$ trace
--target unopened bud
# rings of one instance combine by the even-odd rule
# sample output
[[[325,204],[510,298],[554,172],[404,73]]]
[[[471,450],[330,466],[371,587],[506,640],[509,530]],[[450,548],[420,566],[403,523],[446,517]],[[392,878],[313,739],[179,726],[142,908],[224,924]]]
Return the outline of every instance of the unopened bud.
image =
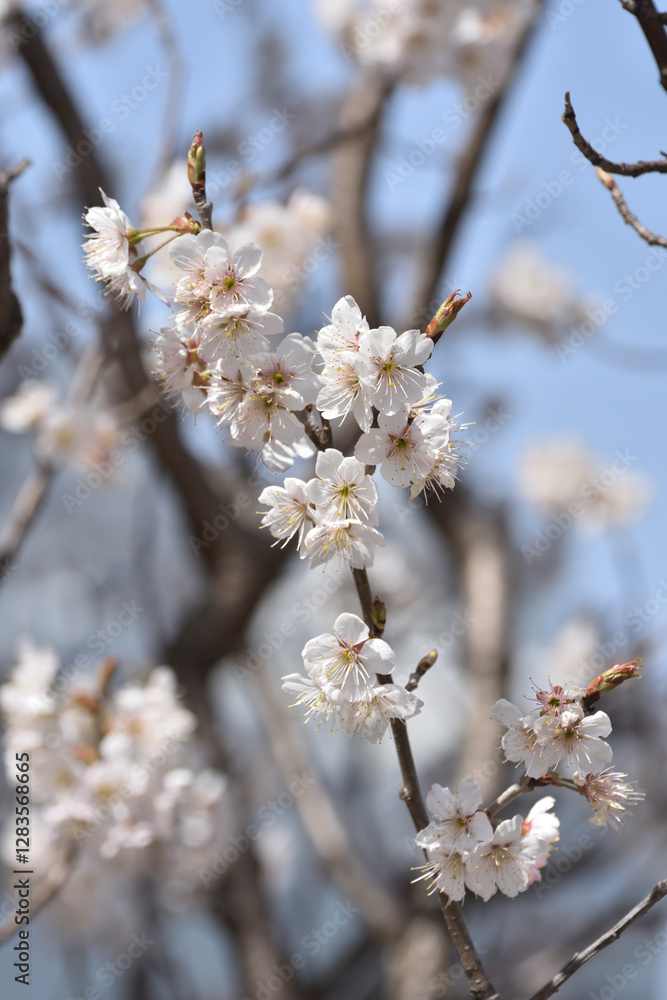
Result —
[[[189,212],[185,212],[183,216],[176,217],[170,224],[169,228],[183,234],[192,234],[196,235],[201,231],[201,226],[199,222],[193,219]]]
[[[387,618],[386,605],[378,597],[374,597],[371,615],[375,633],[380,636],[385,630]]]
[[[596,174],[599,180],[611,191],[612,191],[616,188],[616,184],[612,176],[606,171],[600,168],[596,169]]]
[[[205,188],[205,173],[206,165],[202,131],[198,130],[195,134],[190,148],[188,154],[187,169],[188,179],[194,192],[199,189]]]
[[[452,293],[441,305],[426,329],[425,334],[435,342],[436,342],[444,331],[454,320],[461,310],[472,297],[472,293],[468,292],[466,296],[460,297],[460,289]]]
[[[639,670],[644,662],[639,658],[624,664],[617,664],[594,679],[588,687],[582,701],[588,707],[600,698],[624,682],[632,678],[640,678]]]

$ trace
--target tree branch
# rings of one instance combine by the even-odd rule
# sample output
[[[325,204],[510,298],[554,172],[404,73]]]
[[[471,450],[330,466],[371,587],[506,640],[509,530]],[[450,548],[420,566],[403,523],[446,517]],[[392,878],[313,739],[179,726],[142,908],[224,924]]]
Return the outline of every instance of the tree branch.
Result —
[[[598,169],[597,173],[598,177],[610,192],[618,210],[625,223],[631,226],[640,237],[650,245],[656,245],[667,248],[667,239],[652,232],[640,222],[636,216],[630,212],[620,189],[611,176],[605,171]]]
[[[12,288],[11,281],[11,247],[9,239],[9,217],[8,204],[10,183],[22,173],[30,164],[30,160],[24,158],[12,167],[0,173],[0,357],[2,357],[19,334],[23,323],[23,316],[19,301]]]
[[[571,101],[570,92],[565,91],[565,107],[562,120],[569,130],[574,143],[580,151],[591,164],[609,173],[625,176],[636,177],[649,173],[667,173],[667,158],[654,161],[638,161],[634,163],[615,162],[609,160],[596,151],[581,133]]]
[[[581,952],[576,953],[572,958],[550,981],[529,999],[531,1000],[546,1000],[557,992],[562,984],[574,975],[583,965],[606,947],[615,942],[628,927],[647,912],[667,894],[667,879],[658,883],[652,890],[647,897],[638,904],[606,933]]]
[[[659,72],[660,85],[667,91],[667,35],[664,28],[666,16],[658,12],[652,0],[620,0],[624,9],[636,17],[650,47]]]

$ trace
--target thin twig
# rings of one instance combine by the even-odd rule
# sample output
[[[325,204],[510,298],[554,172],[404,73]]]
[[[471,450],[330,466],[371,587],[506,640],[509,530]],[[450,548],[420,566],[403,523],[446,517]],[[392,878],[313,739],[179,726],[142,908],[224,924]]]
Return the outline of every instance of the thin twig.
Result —
[[[667,24],[667,13],[659,12],[644,0],[620,0],[621,6],[628,12],[637,17],[641,16],[647,19],[655,20],[663,24]]]
[[[530,1000],[546,1000],[557,992],[562,984],[574,975],[584,964],[606,947],[616,941],[629,926],[647,912],[658,902],[667,895],[667,879],[658,883],[648,895],[607,932],[581,952],[575,953],[571,960],[544,985]]]
[[[634,163],[617,162],[611,161],[597,152],[581,133],[571,101],[570,92],[566,90],[564,99],[565,103],[562,120],[570,132],[574,143],[580,151],[591,164],[610,173],[624,176],[637,177],[649,173],[667,173],[667,158],[653,161],[638,161]]]
[[[23,322],[23,315],[19,301],[12,288],[11,281],[11,245],[9,239],[9,214],[8,207],[9,185],[16,178],[30,165],[30,159],[24,158],[10,168],[0,172],[0,357],[7,351],[20,332]]]
[[[667,239],[654,233],[641,223],[638,219],[629,209],[620,189],[609,173],[598,168],[597,175],[604,185],[610,192],[618,210],[625,223],[629,225],[648,245],[656,245],[667,248]]]

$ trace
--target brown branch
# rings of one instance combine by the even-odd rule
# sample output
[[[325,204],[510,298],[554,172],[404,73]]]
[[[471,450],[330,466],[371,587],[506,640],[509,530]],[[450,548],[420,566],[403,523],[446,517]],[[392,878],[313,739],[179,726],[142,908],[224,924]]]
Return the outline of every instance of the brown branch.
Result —
[[[414,308],[408,321],[401,326],[423,326],[429,322],[442,299],[436,293],[439,280],[445,268],[464,214],[472,198],[472,190],[499,115],[538,21],[542,3],[536,3],[533,15],[528,20],[517,40],[512,64],[501,85],[486,100],[480,110],[467,146],[459,158],[457,175],[434,241],[426,250],[421,269],[422,276]]]
[[[604,185],[610,192],[618,210],[625,223],[632,227],[641,238],[650,245],[656,245],[667,248],[667,239],[652,232],[640,222],[636,216],[630,211],[620,189],[611,176],[605,171],[598,169],[596,173]]]
[[[658,883],[644,900],[639,903],[606,933],[581,952],[576,953],[568,963],[549,980],[550,981],[529,999],[532,1000],[546,1000],[557,992],[562,984],[574,975],[583,965],[606,947],[615,942],[628,927],[647,912],[658,902],[667,895],[667,879]]]
[[[539,783],[539,779],[528,778],[525,774],[519,781],[511,785],[492,802],[484,810],[490,818],[494,816],[522,794],[532,790]]]
[[[476,1000],[497,1000],[498,996],[485,973],[481,960],[472,941],[460,906],[440,892],[438,896],[443,916],[454,946],[470,985],[470,996]],[[390,723],[403,782],[399,795],[406,804],[417,832],[428,826],[429,818],[421,793],[418,777],[405,722],[393,718]],[[353,574],[365,622],[372,632],[374,627],[372,614],[373,602],[367,571],[354,569]],[[391,675],[378,674],[378,680],[382,683],[392,683]]]
[[[0,585],[11,573],[13,564],[30,527],[41,508],[45,500],[49,486],[53,477],[53,469],[47,465],[41,465],[28,475],[20,489],[13,506],[0,534]]]
[[[30,164],[30,160],[24,158],[12,167],[0,172],[0,358],[7,351],[20,332],[23,322],[23,316],[20,303],[12,288],[11,279],[11,247],[9,239],[9,217],[8,204],[10,183],[22,173]]]
[[[574,143],[580,151],[591,164],[609,173],[625,176],[636,177],[649,173],[667,173],[667,158],[654,161],[638,161],[634,163],[617,162],[611,161],[597,152],[581,133],[571,101],[570,92],[565,91],[565,107],[562,120],[570,132]]]
[[[658,12],[652,0],[621,0],[622,7],[637,19],[648,43],[659,71],[660,85],[667,91],[667,35],[663,26],[667,21],[666,16]]]

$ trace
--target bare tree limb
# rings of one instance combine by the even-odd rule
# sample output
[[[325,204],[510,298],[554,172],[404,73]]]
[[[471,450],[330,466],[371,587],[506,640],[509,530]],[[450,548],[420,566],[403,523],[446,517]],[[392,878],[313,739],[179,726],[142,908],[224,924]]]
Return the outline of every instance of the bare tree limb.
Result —
[[[23,315],[19,301],[12,288],[11,279],[11,247],[9,239],[9,217],[8,204],[10,183],[22,173],[31,163],[28,159],[24,158],[12,167],[0,172],[0,357],[2,357],[19,334],[23,323]]]
[[[635,16],[643,32],[650,47],[659,72],[660,85],[667,91],[667,37],[664,26],[667,21],[666,16],[658,12],[652,0],[620,0],[624,9]]]
[[[591,164],[609,173],[625,176],[636,177],[649,173],[667,173],[667,158],[654,161],[638,161],[634,163],[615,162],[609,160],[596,151],[581,133],[571,101],[570,92],[565,91],[565,107],[562,120],[569,130],[572,136],[573,142]]]
[[[647,912],[667,894],[667,879],[658,883],[648,895],[607,932],[581,952],[577,952],[563,968],[551,978],[548,983],[532,996],[529,1000],[546,1000],[557,992],[561,985],[574,975],[584,964],[605,948],[616,941],[628,927]]]
[[[604,185],[610,192],[618,210],[625,223],[629,225],[648,245],[656,245],[667,248],[667,239],[652,232],[640,222],[636,216],[630,211],[620,189],[611,176],[605,171],[598,169],[596,173]]]

